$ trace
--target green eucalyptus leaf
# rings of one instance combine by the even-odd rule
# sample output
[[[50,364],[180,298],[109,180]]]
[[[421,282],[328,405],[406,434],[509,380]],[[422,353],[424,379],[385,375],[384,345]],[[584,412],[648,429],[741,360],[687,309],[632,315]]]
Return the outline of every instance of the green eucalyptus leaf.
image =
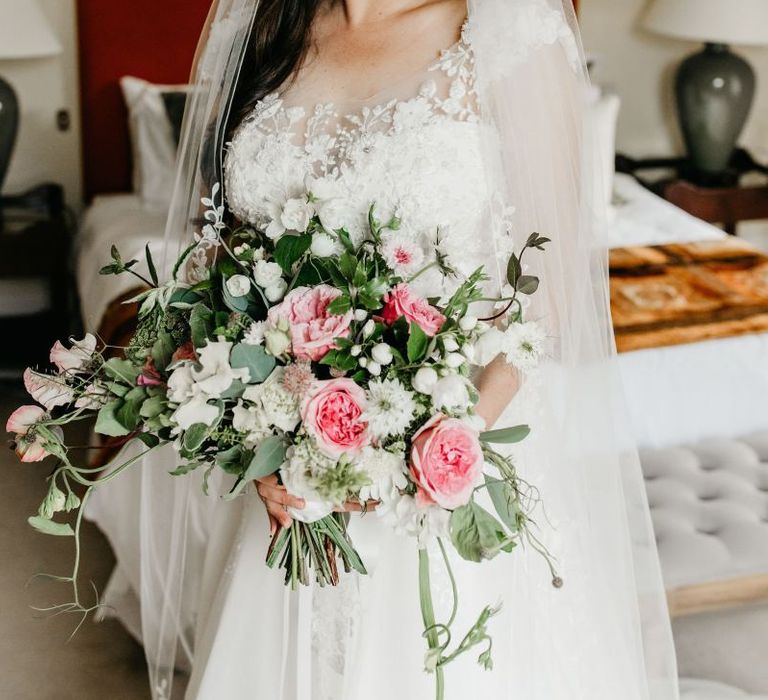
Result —
[[[517,283],[522,274],[522,268],[518,257],[514,254],[512,254],[507,267],[507,282],[515,289],[517,289]]]
[[[485,479],[486,486],[494,507],[502,522],[508,527],[511,532],[516,532],[518,529],[518,512],[516,496],[514,491],[508,482],[501,480],[494,479],[486,474]]]
[[[106,374],[116,380],[124,382],[132,386],[136,384],[137,379],[140,369],[134,365],[129,360],[118,358],[112,358],[103,365]]]
[[[204,347],[213,329],[213,312],[204,304],[196,304],[190,313],[189,322],[193,345],[197,348]]]
[[[235,346],[232,351],[230,359],[231,365],[234,369],[247,369],[250,377],[250,383],[262,383],[270,376],[276,365],[276,361],[274,357],[266,353],[265,349],[261,346],[254,346],[241,343]]]
[[[521,442],[529,436],[531,431],[530,427],[526,425],[520,425],[513,427],[483,432],[480,436],[481,442],[496,444],[513,444]]]
[[[152,433],[141,433],[136,436],[138,440],[145,444],[148,448],[153,449],[159,445],[161,441],[159,437]]]
[[[237,497],[249,482],[274,474],[284,462],[286,449],[282,439],[275,436],[267,438],[260,444],[241,479],[224,499],[231,500]]]
[[[540,281],[538,277],[527,275],[521,275],[517,281],[516,288],[521,294],[530,295],[534,294],[539,287]]]

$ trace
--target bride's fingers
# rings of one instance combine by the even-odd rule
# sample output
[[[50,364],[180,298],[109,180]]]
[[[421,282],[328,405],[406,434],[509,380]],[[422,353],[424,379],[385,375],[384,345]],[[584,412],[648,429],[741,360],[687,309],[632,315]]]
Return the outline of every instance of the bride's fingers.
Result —
[[[275,503],[285,508],[295,508],[299,510],[303,509],[306,504],[304,500],[290,495],[284,487],[280,486],[274,486],[261,482],[257,482],[257,490],[260,496],[263,500]]]
[[[375,511],[380,501],[371,500],[363,504],[355,501],[348,501],[343,508],[334,508],[335,512],[366,512]]]

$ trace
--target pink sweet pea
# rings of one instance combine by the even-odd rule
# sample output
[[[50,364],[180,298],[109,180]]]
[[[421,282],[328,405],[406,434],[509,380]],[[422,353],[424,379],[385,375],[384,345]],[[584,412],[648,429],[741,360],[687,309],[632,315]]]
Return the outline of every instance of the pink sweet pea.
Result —
[[[16,452],[22,462],[28,463],[41,461],[49,455],[45,448],[43,442],[33,429],[35,425],[47,417],[46,411],[38,406],[21,406],[8,418],[5,431],[16,434]]]
[[[413,293],[407,283],[402,283],[393,288],[384,298],[384,309],[382,315],[383,320],[390,325],[394,324],[399,318],[403,317],[410,323],[416,323],[426,335],[432,337],[436,335],[446,320],[444,316],[424,299]]]
[[[425,424],[413,437],[411,455],[411,474],[421,489],[420,501],[427,504],[430,499],[442,507],[451,510],[467,504],[471,499],[473,491],[482,477],[484,460],[478,432],[465,422],[438,414]]]
[[[76,372],[85,369],[90,362],[96,349],[97,343],[96,337],[91,334],[87,334],[82,340],[77,341],[73,341],[71,348],[66,348],[61,342],[57,341],[51,349],[50,360],[57,367],[60,372],[65,372],[72,371]]]
[[[299,287],[290,292],[280,304],[270,309],[268,316],[271,324],[276,327],[281,320],[287,322],[290,328],[291,344],[291,354],[296,358],[302,360],[319,361],[331,350],[335,348],[335,339],[348,337],[350,330],[350,325],[353,319],[353,312],[349,311],[342,315],[333,315],[328,313],[328,307],[342,292],[330,286],[321,284],[314,287]]]
[[[312,393],[304,400],[301,409],[301,415],[306,431],[315,438],[319,448],[331,458],[338,459],[343,454],[356,455],[370,443],[367,423],[360,419],[366,405],[365,391],[351,379],[340,378],[315,383]]]

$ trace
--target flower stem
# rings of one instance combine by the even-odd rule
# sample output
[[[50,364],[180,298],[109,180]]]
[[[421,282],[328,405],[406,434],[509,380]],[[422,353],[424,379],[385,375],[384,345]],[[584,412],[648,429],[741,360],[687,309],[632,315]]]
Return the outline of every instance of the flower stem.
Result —
[[[427,549],[420,549],[419,554],[419,577],[421,612],[430,651],[440,648],[439,636],[436,624],[431,588],[429,560]],[[435,667],[436,685],[436,700],[444,700],[444,671],[440,664]]]

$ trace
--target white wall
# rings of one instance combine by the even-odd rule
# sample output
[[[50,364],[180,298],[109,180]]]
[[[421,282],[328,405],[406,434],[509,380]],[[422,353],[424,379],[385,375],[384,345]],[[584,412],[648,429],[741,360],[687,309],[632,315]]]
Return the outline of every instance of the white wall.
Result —
[[[672,92],[672,85],[675,68],[686,55],[698,50],[700,45],[667,39],[647,33],[637,25],[648,0],[582,0],[582,31],[586,50],[597,59],[596,80],[609,86],[622,97],[622,111],[619,124],[618,149],[636,157],[682,153],[682,142],[677,129]],[[758,93],[756,103],[743,138],[744,144],[756,152],[760,150],[768,159],[768,47],[756,49],[735,49],[751,62],[758,75]]]
[[[75,0],[38,0],[65,50],[56,58],[18,61],[0,61],[0,74],[15,87],[20,103],[21,125],[16,150],[3,193],[18,192],[44,181],[52,181],[64,184],[68,203],[78,209],[82,198],[77,51]],[[56,112],[61,109],[69,110],[72,122],[68,132],[58,131],[56,124]]]

